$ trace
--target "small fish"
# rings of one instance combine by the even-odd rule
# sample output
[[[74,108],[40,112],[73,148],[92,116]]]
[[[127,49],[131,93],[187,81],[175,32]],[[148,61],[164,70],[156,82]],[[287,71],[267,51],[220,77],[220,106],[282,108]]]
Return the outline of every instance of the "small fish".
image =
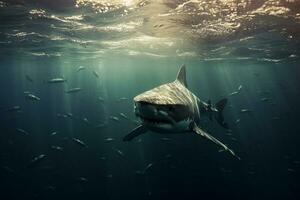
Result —
[[[47,186],[43,189],[46,191],[55,191],[56,189],[56,187],[54,186],[49,185],[51,186]]]
[[[115,149],[116,153],[120,156],[124,157],[124,153],[119,149]]]
[[[115,141],[115,139],[110,137],[103,140],[107,141],[105,142],[110,142]]]
[[[120,113],[120,117],[121,116],[125,119],[130,119],[126,116],[128,115],[123,114],[125,113]]]
[[[243,87],[241,84],[238,88],[238,92],[239,90],[240,92]]]
[[[270,98],[268,98],[265,97],[260,99],[263,103],[264,102],[270,101]]]
[[[29,164],[28,167],[32,167],[36,165],[42,161],[46,158],[46,155],[45,154],[41,154],[37,156],[32,159]]]
[[[128,100],[128,98],[124,97],[122,97],[117,100],[119,102]]]
[[[26,98],[30,100],[36,101],[40,101],[40,98],[34,95],[29,93],[29,94],[26,95]]]
[[[55,145],[51,146],[51,149],[56,150],[62,152],[65,150],[63,148],[59,146],[53,146]]]
[[[231,140],[236,141],[237,141],[237,139],[233,137],[231,137]]]
[[[145,167],[144,172],[145,173],[151,169],[154,165],[154,163],[150,163]]]
[[[29,75],[25,75],[26,80],[32,83],[33,81],[33,80]]]
[[[84,183],[88,182],[88,179],[84,177],[79,177],[77,180],[82,183]]]
[[[67,82],[67,80],[63,78],[54,78],[49,80],[48,79],[47,83],[62,83]]]
[[[18,132],[24,135],[30,135],[28,132],[23,129],[19,128],[15,130],[19,131]]]
[[[9,112],[13,112],[20,111],[21,110],[21,106],[13,106],[13,107],[5,109],[5,111]]]
[[[72,138],[72,141],[77,144],[81,146],[82,147],[87,148],[88,146],[81,140],[76,138]]]
[[[16,172],[14,170],[7,166],[2,167],[3,170],[11,174],[14,174]]]
[[[233,96],[239,94],[239,93],[240,92],[236,91],[231,93],[227,96]]]
[[[71,113],[67,113],[67,116],[71,118],[73,118],[73,114]]]
[[[160,139],[163,141],[171,141],[171,138],[164,137]]]
[[[290,172],[295,172],[295,170],[291,168],[288,168],[287,171]]]
[[[95,129],[96,127],[96,129],[103,128],[107,126],[107,123],[101,123],[97,125],[96,125]]]
[[[76,88],[72,88],[66,91],[66,93],[70,94],[71,93],[76,93],[82,91],[82,89],[78,87]]]
[[[300,164],[300,161],[296,160],[294,160],[293,163],[297,165]]]
[[[83,117],[83,122],[87,123],[85,124],[90,124],[89,120],[85,117],[84,119]]]
[[[94,71],[93,72],[94,76],[97,78],[99,78],[99,76],[98,72]]]
[[[53,132],[49,135],[54,136],[58,134],[58,132],[56,131]]]
[[[118,122],[120,121],[118,117],[114,116],[110,116],[110,119],[115,121]]]
[[[233,171],[229,169],[226,169],[222,167],[222,168],[219,169],[224,173],[231,173]]]
[[[294,163],[292,164],[299,165],[300,163],[300,161],[296,160],[292,162]]]
[[[235,124],[236,124],[240,123],[241,119],[236,119]]]
[[[79,66],[79,67],[76,72],[78,72],[84,70],[86,68],[83,66]]]
[[[101,159],[99,160],[107,160],[107,157],[103,156],[99,158]]]
[[[102,97],[98,97],[98,99],[100,102],[104,102],[104,98]]]
[[[139,170],[136,170],[135,173],[137,175],[144,175],[144,172]]]
[[[167,154],[166,156],[165,154],[165,159],[171,159],[173,156],[171,154]]]
[[[280,117],[276,116],[271,118],[273,119],[271,120],[280,120]]]
[[[109,174],[104,177],[108,178],[112,178],[114,176],[111,174]]]
[[[240,113],[252,113],[252,110],[246,109],[242,109],[241,108]]]

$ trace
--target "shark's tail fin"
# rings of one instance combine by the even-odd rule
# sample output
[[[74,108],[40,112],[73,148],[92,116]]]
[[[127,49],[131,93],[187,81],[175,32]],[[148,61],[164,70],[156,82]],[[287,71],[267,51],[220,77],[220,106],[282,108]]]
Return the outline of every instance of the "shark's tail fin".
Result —
[[[223,111],[227,103],[227,98],[224,98],[217,102],[215,106],[217,110],[217,112],[215,116],[216,121],[223,127],[227,129],[229,129],[228,125],[224,120]]]

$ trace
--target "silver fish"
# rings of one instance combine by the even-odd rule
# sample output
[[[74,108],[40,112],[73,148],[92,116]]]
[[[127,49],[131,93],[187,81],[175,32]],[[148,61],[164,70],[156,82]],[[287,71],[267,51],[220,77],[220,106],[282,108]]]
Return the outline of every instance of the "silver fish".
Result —
[[[115,121],[118,122],[120,121],[118,117],[114,116],[110,116],[110,119]]]
[[[241,90],[243,86],[241,84],[238,88],[238,91],[242,91]]]
[[[65,150],[63,148],[59,146],[53,146],[55,145],[51,146],[51,149],[63,152]]]
[[[107,141],[105,142],[110,142],[115,141],[115,139],[110,137],[103,140]]]
[[[79,66],[79,67],[76,72],[78,72],[84,70],[86,68],[83,66]]]
[[[45,154],[41,154],[37,156],[32,159],[29,164],[28,167],[32,167],[36,165],[46,158],[46,155]]]
[[[29,93],[29,94],[26,95],[26,98],[30,100],[36,101],[40,101],[40,98],[34,95]]]
[[[98,72],[94,71],[93,72],[94,76],[97,78],[99,78],[99,76]]]
[[[49,80],[48,79],[47,83],[62,83],[67,82],[67,80],[63,78],[54,78]]]
[[[236,91],[231,93],[227,96],[231,96],[239,94],[239,93],[240,92]]]
[[[117,100],[119,102],[123,101],[127,101],[129,99],[125,97],[122,97]]]
[[[30,135],[28,132],[20,128],[19,128],[15,130],[19,131],[18,132],[24,135]]]
[[[81,146],[82,147],[87,148],[88,146],[81,140],[76,138],[72,138],[72,141],[77,144]]]
[[[30,81],[28,82],[33,82],[33,80],[29,75],[25,75],[26,80]]]
[[[118,155],[123,157],[124,155],[124,153],[119,149],[115,149],[115,150]]]
[[[71,93],[76,93],[82,91],[82,89],[78,87],[76,88],[72,88],[66,91],[66,93],[70,94]]]
[[[123,118],[128,120],[129,119],[126,114],[122,113],[120,113],[120,116],[123,117]]]
[[[252,110],[248,109],[242,109],[241,108],[240,113],[252,113]]]

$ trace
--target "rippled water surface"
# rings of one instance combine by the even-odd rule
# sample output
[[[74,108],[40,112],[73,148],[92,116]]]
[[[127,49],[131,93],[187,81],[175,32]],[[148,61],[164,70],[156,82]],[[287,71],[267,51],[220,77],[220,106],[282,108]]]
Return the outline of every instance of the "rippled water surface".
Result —
[[[9,199],[167,199],[298,199],[300,186],[300,157],[299,153],[300,111],[300,58],[300,1],[296,0],[117,0],[1,0],[0,6],[0,199]],[[123,137],[139,124],[133,112],[133,97],[156,86],[175,80],[178,69],[184,63],[187,68],[188,88],[204,101],[210,100],[214,103],[225,97],[230,101],[223,112],[231,130],[225,130],[214,121],[204,118],[201,123],[203,128],[232,148],[241,158],[240,162],[196,134],[161,135],[150,132],[139,137],[128,143],[122,141]],[[61,83],[48,83],[54,80],[60,79]]]

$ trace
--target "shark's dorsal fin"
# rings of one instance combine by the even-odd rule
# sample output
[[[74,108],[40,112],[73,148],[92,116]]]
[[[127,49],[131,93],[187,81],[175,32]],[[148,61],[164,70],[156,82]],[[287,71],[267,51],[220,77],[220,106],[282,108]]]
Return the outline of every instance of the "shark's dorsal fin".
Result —
[[[186,69],[185,65],[182,65],[178,72],[176,80],[180,82],[180,83],[186,87],[187,87],[186,74]]]

